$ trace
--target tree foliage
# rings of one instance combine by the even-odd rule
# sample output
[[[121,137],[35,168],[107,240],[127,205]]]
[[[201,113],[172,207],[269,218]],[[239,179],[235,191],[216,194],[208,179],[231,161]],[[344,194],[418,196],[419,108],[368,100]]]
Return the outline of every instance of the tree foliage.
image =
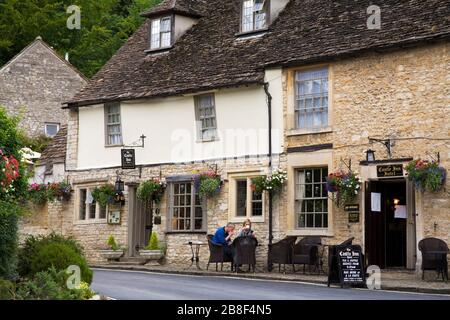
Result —
[[[93,76],[111,57],[123,44],[128,38],[142,23],[144,19],[140,14],[162,1],[160,0],[27,0],[0,0],[0,61],[0,66],[8,61],[36,38],[40,36],[62,56],[68,53],[72,64],[88,77]],[[81,10],[81,29],[68,30],[67,25],[67,20],[72,14],[65,12],[70,5],[78,5]]]

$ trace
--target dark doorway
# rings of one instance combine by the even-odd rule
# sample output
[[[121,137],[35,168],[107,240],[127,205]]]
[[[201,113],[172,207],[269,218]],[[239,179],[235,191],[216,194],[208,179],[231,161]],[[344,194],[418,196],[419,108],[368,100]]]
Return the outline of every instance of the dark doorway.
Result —
[[[130,221],[129,242],[130,243],[129,254],[131,257],[135,257],[139,256],[138,251],[143,248],[148,244],[150,233],[152,226],[152,218],[150,213],[149,206],[142,201],[138,199],[136,193],[137,187],[130,188],[129,195],[130,200],[129,217]]]
[[[406,268],[406,262],[407,218],[399,207],[406,208],[406,181],[403,179],[399,180],[370,181],[366,183],[366,208],[365,231],[365,241],[367,261],[370,265],[377,265],[381,268],[390,268],[397,267]],[[372,199],[372,193],[379,193],[381,197],[380,211],[373,211],[371,199]],[[396,216],[396,208],[398,209]]]

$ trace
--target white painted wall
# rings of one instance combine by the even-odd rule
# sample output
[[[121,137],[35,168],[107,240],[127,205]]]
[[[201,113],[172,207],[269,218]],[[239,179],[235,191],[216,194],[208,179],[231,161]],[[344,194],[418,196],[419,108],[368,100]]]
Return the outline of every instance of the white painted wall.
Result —
[[[266,97],[263,86],[255,86],[235,89],[220,90],[215,92],[215,97],[219,140],[212,142],[198,142],[195,116],[194,95],[149,100],[137,102],[123,102],[121,106],[123,139],[126,146],[138,141],[142,134],[147,136],[145,149],[136,148],[136,156],[137,164],[151,164],[172,163],[251,155],[262,155],[268,153],[268,121]],[[84,169],[120,166],[120,147],[105,147],[104,111],[102,105],[79,108],[79,126],[78,169]],[[273,153],[281,153],[283,124],[281,78],[281,70],[274,70],[268,75],[271,90],[277,90],[271,94],[274,98],[273,103]]]
[[[41,165],[35,166],[34,171],[34,175],[29,180],[29,184],[36,183],[41,184],[56,183],[61,182],[66,179],[65,178],[65,167],[64,163],[57,163],[53,165],[53,171],[51,175],[46,175],[45,172],[45,165]]]
[[[174,41],[178,40],[178,38],[182,36],[185,32],[186,32],[193,27],[192,26],[198,22],[198,19],[196,19],[179,15],[175,15],[174,28]]]

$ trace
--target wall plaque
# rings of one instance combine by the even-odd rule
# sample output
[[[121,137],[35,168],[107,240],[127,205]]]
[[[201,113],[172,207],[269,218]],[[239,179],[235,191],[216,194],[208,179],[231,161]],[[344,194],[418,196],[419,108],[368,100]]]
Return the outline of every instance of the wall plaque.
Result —
[[[377,177],[402,177],[404,176],[403,171],[403,165],[399,164],[400,165],[381,165],[377,166]]]
[[[121,212],[119,211],[109,211],[108,214],[108,224],[114,225],[118,225],[121,224]]]
[[[121,152],[121,157],[122,169],[134,169],[136,168],[135,161],[135,150],[133,149],[122,149]]]
[[[349,205],[345,205],[344,209],[347,213],[348,211],[348,222],[351,223],[359,223],[360,221],[360,208],[359,204],[347,204]]]

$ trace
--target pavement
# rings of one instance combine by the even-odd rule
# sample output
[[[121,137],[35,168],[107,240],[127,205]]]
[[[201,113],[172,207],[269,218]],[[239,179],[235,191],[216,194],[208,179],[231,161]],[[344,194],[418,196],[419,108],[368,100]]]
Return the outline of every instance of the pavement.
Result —
[[[324,284],[317,283],[315,284],[296,281],[277,280],[248,278],[214,275],[216,276],[185,274],[159,273],[158,272],[117,270],[107,269],[94,269],[94,276],[91,288],[100,294],[119,300],[450,300],[450,295],[398,292],[382,290],[373,290],[349,288],[343,289],[336,287],[329,288]]]

